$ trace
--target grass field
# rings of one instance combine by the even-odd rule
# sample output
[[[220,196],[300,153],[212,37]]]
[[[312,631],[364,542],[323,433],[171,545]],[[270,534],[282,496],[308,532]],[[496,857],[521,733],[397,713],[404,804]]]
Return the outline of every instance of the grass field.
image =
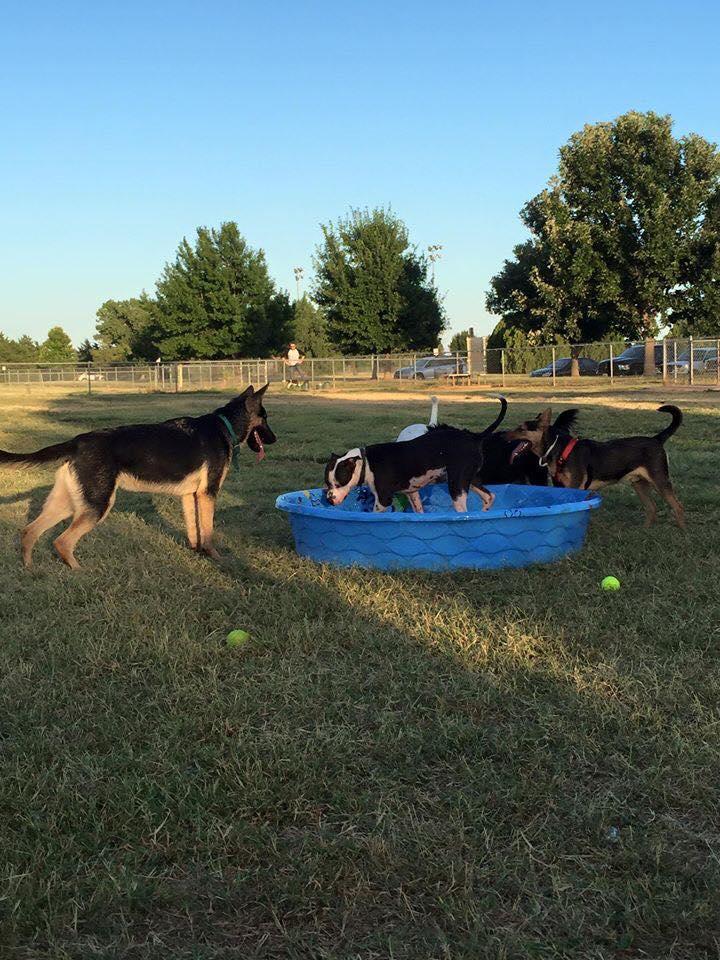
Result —
[[[51,470],[0,471],[0,711],[0,958],[214,959],[453,960],[536,958],[717,958],[720,941],[720,749],[718,395],[686,397],[686,422],[669,444],[674,477],[689,518],[686,534],[671,525],[664,507],[659,525],[646,532],[638,499],[623,487],[608,492],[582,554],[555,565],[515,572],[389,575],[318,567],[295,556],[286,519],[273,506],[277,493],[319,484],[329,450],[384,439],[427,413],[427,399],[331,399],[277,393],[266,398],[271,424],[281,438],[260,466],[246,450],[219,500],[219,567],[185,549],[180,504],[164,498],[121,493],[113,514],[76,551],[84,570],[74,573],[57,562],[47,537],[37,545],[33,573],[19,567],[17,532],[50,488]],[[0,448],[31,449],[100,426],[207,411],[220,403],[218,395],[96,397],[4,393]],[[657,431],[667,418],[652,411],[661,396],[634,401],[598,396],[582,406],[582,430],[595,436]],[[497,404],[476,400],[443,404],[443,417],[462,426],[486,423]],[[528,395],[510,404],[510,424],[539,409],[539,399]],[[223,638],[235,626],[251,631],[250,645],[229,651]],[[610,572],[623,582],[619,594],[604,594],[597,585]]]

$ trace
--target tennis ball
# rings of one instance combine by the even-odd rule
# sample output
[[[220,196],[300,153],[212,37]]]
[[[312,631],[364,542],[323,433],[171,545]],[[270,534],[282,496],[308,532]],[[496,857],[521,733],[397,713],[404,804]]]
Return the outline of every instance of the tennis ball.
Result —
[[[238,647],[243,645],[250,639],[250,635],[246,631],[239,629],[231,631],[227,636],[227,645],[230,647]]]
[[[601,586],[603,590],[608,591],[616,591],[620,589],[620,581],[614,576],[606,576],[601,582]]]

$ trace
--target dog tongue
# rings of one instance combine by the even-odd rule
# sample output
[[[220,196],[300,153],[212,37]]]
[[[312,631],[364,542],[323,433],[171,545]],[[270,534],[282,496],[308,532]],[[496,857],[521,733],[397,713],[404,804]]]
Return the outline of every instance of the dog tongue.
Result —
[[[254,431],[254,437],[259,448],[256,454],[256,462],[261,462],[265,457],[265,451],[264,446],[260,437],[257,431]]]
[[[510,463],[514,462],[515,458],[522,454],[526,450],[529,445],[528,441],[522,440],[513,448],[510,454]]]

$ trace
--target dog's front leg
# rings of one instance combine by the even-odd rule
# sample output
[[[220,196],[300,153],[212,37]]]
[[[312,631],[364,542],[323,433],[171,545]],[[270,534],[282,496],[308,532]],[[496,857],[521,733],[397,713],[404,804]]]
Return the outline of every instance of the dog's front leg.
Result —
[[[198,493],[197,498],[200,535],[200,550],[213,560],[220,560],[220,555],[213,545],[214,514],[215,510],[215,499],[206,493]]]
[[[190,548],[196,551],[200,539],[199,526],[199,516],[197,508],[196,494],[186,494],[181,497],[183,511],[186,527],[186,531]]]
[[[407,496],[412,508],[415,513],[423,513],[424,511],[422,501],[418,492],[414,491],[415,492],[409,492]]]

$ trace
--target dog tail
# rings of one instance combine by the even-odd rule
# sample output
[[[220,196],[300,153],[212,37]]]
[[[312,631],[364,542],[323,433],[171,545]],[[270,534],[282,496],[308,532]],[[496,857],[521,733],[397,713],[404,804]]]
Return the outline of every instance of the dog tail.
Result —
[[[672,419],[670,424],[665,428],[655,435],[655,439],[662,443],[675,433],[680,426],[683,418],[681,410],[676,405],[667,404],[659,407],[657,412],[667,413],[671,415]]]
[[[0,450],[0,466],[25,466],[49,463],[62,459],[69,459],[75,451],[76,447],[75,440],[49,446],[32,453],[18,454]]]
[[[487,435],[496,430],[505,417],[508,405],[506,398],[501,395],[496,399],[499,399],[501,406],[500,412],[492,424],[482,431],[482,436]]]

